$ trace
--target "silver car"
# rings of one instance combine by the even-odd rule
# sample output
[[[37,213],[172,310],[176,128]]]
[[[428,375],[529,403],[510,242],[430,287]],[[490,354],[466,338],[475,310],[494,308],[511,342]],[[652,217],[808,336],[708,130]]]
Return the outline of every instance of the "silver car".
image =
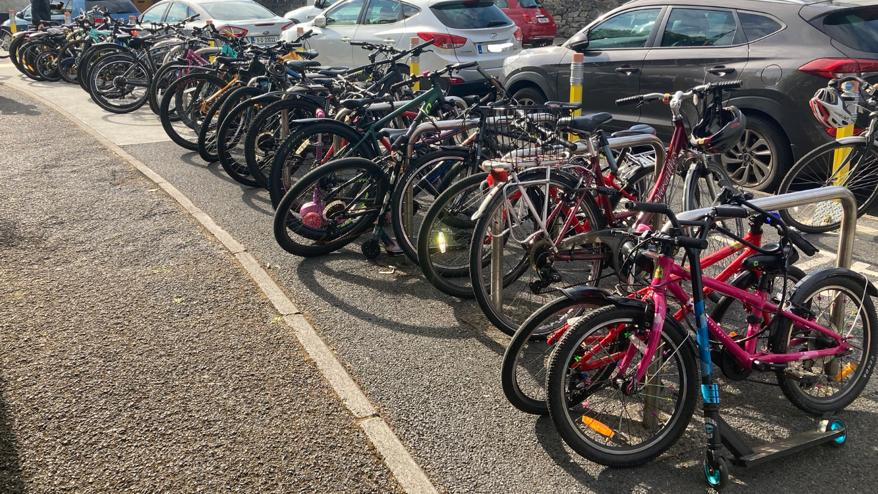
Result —
[[[200,14],[196,20],[190,23],[191,26],[204,26],[207,20],[211,20],[217,29],[226,31],[238,37],[246,37],[251,43],[265,45],[277,42],[283,32],[295,24],[291,21],[275,14],[261,5],[251,0],[162,0],[145,11],[140,18],[141,23],[179,22],[195,14]]]

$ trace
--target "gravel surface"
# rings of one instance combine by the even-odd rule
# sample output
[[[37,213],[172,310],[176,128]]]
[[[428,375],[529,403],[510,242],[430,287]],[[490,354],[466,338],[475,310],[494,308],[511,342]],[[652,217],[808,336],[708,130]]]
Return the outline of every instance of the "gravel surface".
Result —
[[[0,236],[0,492],[233,492],[395,492],[399,487],[346,410],[244,272],[234,264],[234,259],[160,190],[58,115],[4,88],[0,93]]]

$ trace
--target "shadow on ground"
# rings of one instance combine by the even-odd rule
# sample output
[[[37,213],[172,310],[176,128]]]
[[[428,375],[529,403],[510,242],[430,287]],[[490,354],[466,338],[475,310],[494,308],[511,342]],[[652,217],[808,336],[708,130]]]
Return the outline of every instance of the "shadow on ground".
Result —
[[[34,105],[22,103],[6,97],[0,96],[0,114],[5,115],[24,115],[33,116],[40,115],[38,108]]]
[[[4,379],[0,378],[0,492],[9,493],[20,493],[24,492],[24,486],[22,481],[19,461],[17,441],[12,428],[12,421],[11,416],[4,398],[4,391],[7,387]]]

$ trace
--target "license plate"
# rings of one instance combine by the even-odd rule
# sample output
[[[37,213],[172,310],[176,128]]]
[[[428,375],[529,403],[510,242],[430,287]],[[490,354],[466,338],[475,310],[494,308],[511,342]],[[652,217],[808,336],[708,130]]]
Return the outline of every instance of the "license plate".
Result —
[[[510,42],[501,42],[480,43],[476,43],[477,54],[492,53],[500,53],[508,50],[512,48],[513,44]]]
[[[549,23],[549,19],[546,17],[537,17],[537,22],[541,24],[545,24]]]
[[[277,42],[280,36],[256,36],[251,38],[251,42],[258,45],[273,44]]]

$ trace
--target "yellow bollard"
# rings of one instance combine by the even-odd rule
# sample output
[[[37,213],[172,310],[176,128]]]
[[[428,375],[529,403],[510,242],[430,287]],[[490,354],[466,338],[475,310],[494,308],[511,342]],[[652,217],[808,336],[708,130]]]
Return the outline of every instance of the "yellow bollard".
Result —
[[[575,53],[571,62],[570,85],[570,103],[577,104],[581,104],[583,100],[582,86],[583,80],[583,73],[584,55],[581,53]],[[568,134],[568,140],[573,141],[578,140],[578,137],[574,134]],[[581,110],[576,110],[572,113],[575,116],[581,115]]]
[[[834,185],[845,185],[849,171],[849,163],[845,163],[851,150],[847,149],[838,149],[834,152],[832,169]],[[852,124],[836,129],[836,140],[854,135],[854,125]]]
[[[15,20],[16,14],[17,14],[16,10],[12,9],[11,9],[7,12],[9,13],[10,25],[10,32],[14,35],[17,31],[17,26]]]
[[[410,59],[409,64],[410,72],[410,76],[414,78],[420,76],[419,58],[417,55],[413,55]],[[418,37],[411,37],[410,42],[411,47],[413,48],[419,45],[422,40]],[[411,88],[416,92],[420,90],[419,82],[416,81]]]

